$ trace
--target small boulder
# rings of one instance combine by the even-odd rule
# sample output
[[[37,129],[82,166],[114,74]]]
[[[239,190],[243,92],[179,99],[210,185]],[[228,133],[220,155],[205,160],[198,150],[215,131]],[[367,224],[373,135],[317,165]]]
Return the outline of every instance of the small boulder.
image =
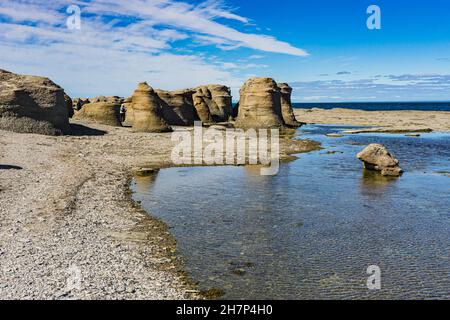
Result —
[[[370,144],[361,152],[357,154],[357,158],[363,162],[365,169],[371,170],[380,171],[383,176],[400,176],[403,171],[399,166],[399,162],[386,148],[386,147],[380,144]]]

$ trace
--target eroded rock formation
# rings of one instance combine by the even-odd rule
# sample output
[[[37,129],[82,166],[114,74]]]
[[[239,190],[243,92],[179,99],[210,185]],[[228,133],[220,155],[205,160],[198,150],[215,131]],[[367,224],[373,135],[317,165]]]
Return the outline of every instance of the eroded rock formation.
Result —
[[[228,121],[231,116],[232,118],[232,98],[230,88],[223,85],[206,85],[195,88],[196,91],[193,96],[194,101],[194,105],[197,111],[199,117],[203,123],[211,123],[224,122]]]
[[[0,70],[0,129],[8,130],[18,132],[54,135],[70,132],[68,104],[67,96],[62,88],[47,78],[43,77],[16,74],[4,70]]]
[[[90,122],[113,126],[121,126],[119,114],[120,108],[121,103],[123,102],[123,98],[118,97],[114,96],[115,97],[98,97],[89,99],[90,103],[84,104],[80,110],[76,112],[73,118],[76,120],[80,120]]]
[[[195,92],[195,90],[187,89],[185,90],[169,91],[159,90],[155,90],[155,91],[160,99],[161,106],[163,113],[164,120],[170,125],[187,126],[192,126],[195,121],[199,119],[196,109],[194,108],[193,95]]]
[[[171,132],[171,128],[164,119],[159,97],[153,89],[145,82],[141,82],[134,92],[132,98],[132,107],[134,114],[133,130],[139,132]]]
[[[207,124],[214,123],[214,120],[211,114],[208,103],[209,99],[207,100],[201,90],[197,90],[193,95],[193,103],[196,110],[199,118],[202,123]]]
[[[72,99],[68,95],[64,93],[64,98],[66,102],[66,106],[68,113],[68,117],[71,118],[72,118],[74,114],[73,103]]]
[[[281,94],[280,89],[275,81],[270,78],[252,78],[243,85],[240,91],[239,111],[236,119],[235,126],[241,128],[268,128],[283,127],[284,123],[281,111]]]
[[[399,161],[386,149],[386,147],[380,144],[370,144],[361,152],[357,154],[357,158],[363,162],[365,169],[372,170],[380,171],[383,176],[400,176],[403,172],[399,165]]]
[[[301,124],[297,121],[293,111],[291,99],[292,92],[292,88],[286,83],[279,83],[277,84],[280,90],[281,107],[281,111],[284,122],[287,126],[292,127],[299,127]]]

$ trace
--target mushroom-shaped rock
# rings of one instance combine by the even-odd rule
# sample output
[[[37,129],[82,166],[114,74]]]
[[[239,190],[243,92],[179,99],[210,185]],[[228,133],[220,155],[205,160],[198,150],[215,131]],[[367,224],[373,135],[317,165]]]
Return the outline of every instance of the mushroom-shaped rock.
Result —
[[[357,158],[363,162],[365,169],[372,170],[380,171],[383,176],[400,176],[403,171],[399,166],[399,162],[386,148],[386,147],[380,144],[369,144],[364,150],[357,154]]]
[[[132,96],[132,106],[134,117],[133,130],[137,132],[169,132],[173,130],[171,128],[163,118],[162,110],[160,104],[160,99],[154,90],[145,82],[143,82],[138,85]]]
[[[281,102],[281,111],[283,119],[286,125],[290,127],[298,127],[301,125],[296,119],[293,110],[292,106],[291,97],[293,89],[286,83],[278,83],[278,87],[280,88]]]
[[[236,127],[243,128],[266,128],[283,127],[284,123],[281,112],[281,95],[280,90],[276,82],[270,78],[252,78],[243,85],[240,91],[240,97],[238,115],[235,124]]]
[[[0,129],[19,132],[53,135],[70,132],[69,115],[68,105],[69,101],[62,88],[47,78],[43,77],[16,74],[4,70],[0,70]]]
[[[190,126],[194,124],[194,121],[198,120],[197,112],[194,107],[193,96],[195,90],[186,89],[186,90],[171,91],[155,90],[157,94],[161,101],[160,101],[165,121],[170,125],[185,126]]]

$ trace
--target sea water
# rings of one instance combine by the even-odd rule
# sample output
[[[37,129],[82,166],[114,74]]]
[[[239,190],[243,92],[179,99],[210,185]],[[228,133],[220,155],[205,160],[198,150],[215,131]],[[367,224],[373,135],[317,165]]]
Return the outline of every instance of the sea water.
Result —
[[[141,201],[147,212],[167,222],[178,243],[178,254],[185,260],[185,268],[190,277],[199,283],[199,289],[221,288],[225,299],[375,299],[450,298],[450,135],[437,133],[423,134],[417,138],[388,134],[369,134],[349,135],[339,138],[329,138],[324,135],[354,128],[349,126],[307,125],[298,130],[297,137],[313,139],[322,142],[323,150],[300,155],[298,160],[281,165],[279,174],[275,176],[260,176],[258,167],[202,167],[165,169],[152,176],[136,178],[133,183],[134,198]],[[405,173],[401,178],[387,178],[373,172],[364,171],[355,155],[370,143],[382,143],[398,158]],[[380,267],[381,290],[369,290],[367,286],[367,268],[372,265]]]

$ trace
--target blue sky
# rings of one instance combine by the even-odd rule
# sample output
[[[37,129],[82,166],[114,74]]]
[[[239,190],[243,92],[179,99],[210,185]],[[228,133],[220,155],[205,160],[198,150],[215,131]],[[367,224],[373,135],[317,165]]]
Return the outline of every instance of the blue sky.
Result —
[[[270,76],[281,82],[288,82],[294,87],[293,100],[299,102],[386,101],[450,101],[450,1],[442,0],[419,1],[391,0],[302,1],[286,0],[280,3],[263,0],[210,0],[206,1],[172,0],[56,0],[52,1],[4,0],[0,3],[0,67],[15,72],[48,76],[63,87],[73,96],[116,95],[129,96],[138,82],[145,80],[155,88],[176,89],[211,83],[222,83],[230,86],[237,101],[239,88],[245,80],[253,76]],[[368,5],[377,4],[381,10],[381,30],[369,30],[366,25]],[[65,22],[70,15],[65,11],[69,5],[77,5],[81,10],[81,29],[69,30]]]

